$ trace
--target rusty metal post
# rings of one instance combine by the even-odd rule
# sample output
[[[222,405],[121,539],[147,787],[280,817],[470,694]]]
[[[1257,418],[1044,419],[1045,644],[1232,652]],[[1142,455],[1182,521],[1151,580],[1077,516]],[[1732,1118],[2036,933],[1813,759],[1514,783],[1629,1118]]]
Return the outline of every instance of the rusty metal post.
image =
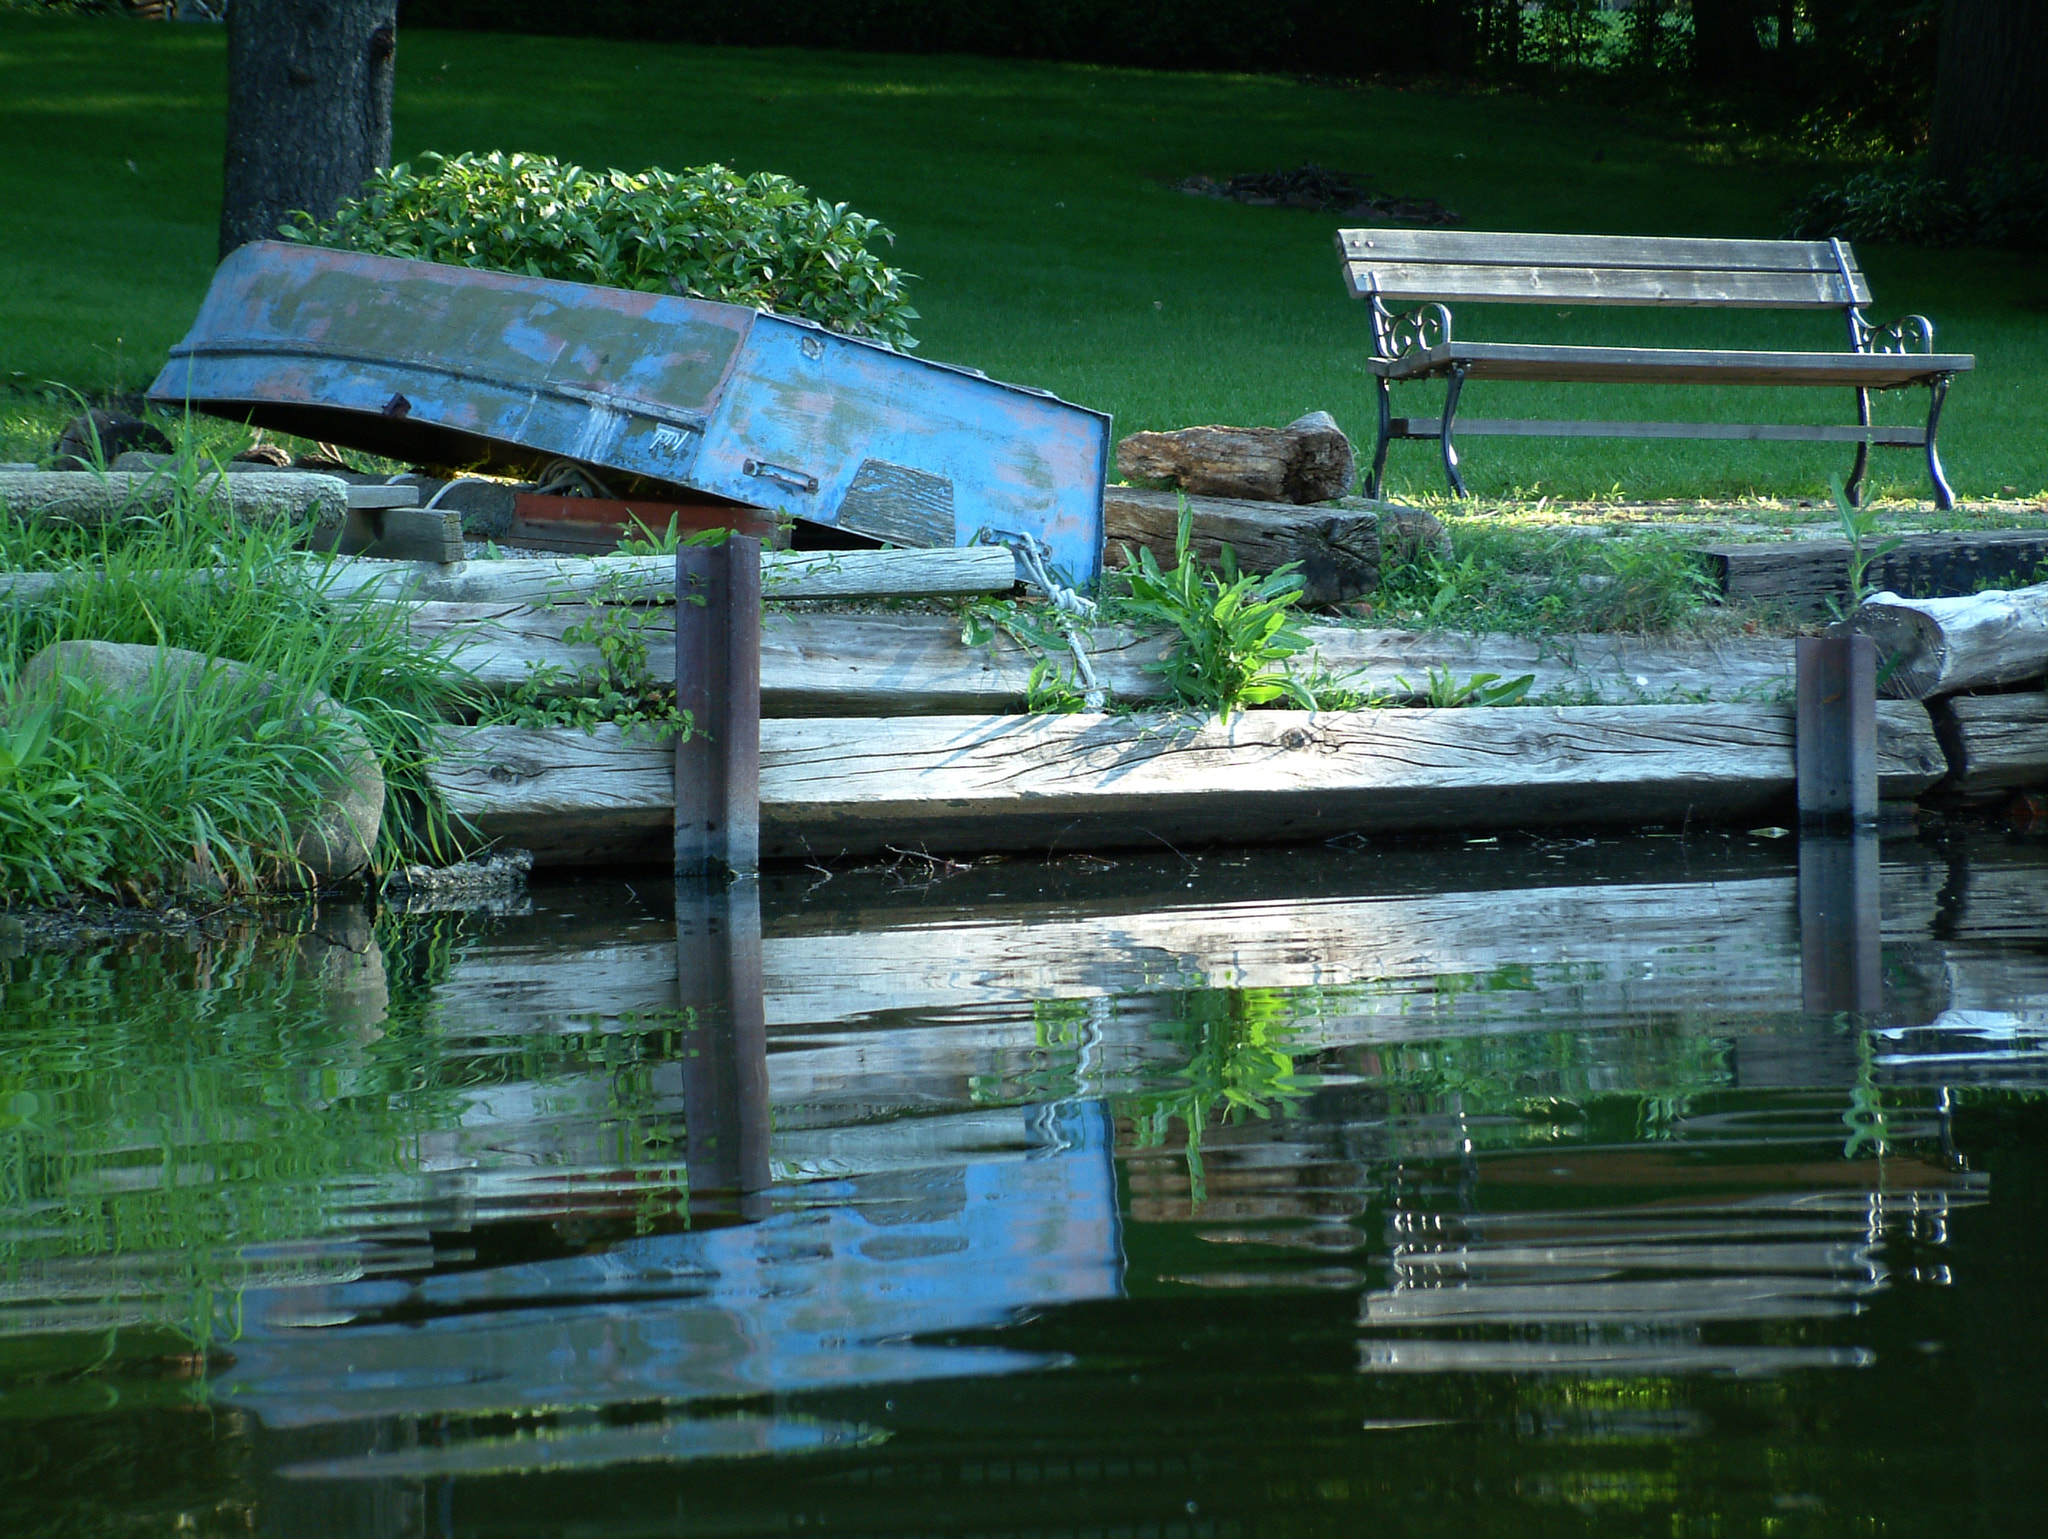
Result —
[[[1854,634],[1797,640],[1796,772],[1798,808],[1802,824],[1833,823],[1856,825],[1874,823],[1879,813],[1876,737],[1876,646],[1871,637]]]
[[[736,534],[719,546],[683,547],[676,553],[676,683],[678,706],[691,715],[692,731],[677,743],[675,774],[675,875],[685,877],[756,871],[759,857],[760,633],[761,590],[759,541]]]
[[[1874,829],[1841,834],[1810,834],[1800,839],[1798,887],[1801,946],[1803,1008],[1810,1013],[1874,1015],[1883,1008],[1880,884],[1880,842]]]
[[[770,1185],[770,1106],[767,1068],[758,884],[682,879],[675,884],[679,997],[685,1024],[679,1055],[682,1070],[686,1156],[692,1225],[765,1217]]]

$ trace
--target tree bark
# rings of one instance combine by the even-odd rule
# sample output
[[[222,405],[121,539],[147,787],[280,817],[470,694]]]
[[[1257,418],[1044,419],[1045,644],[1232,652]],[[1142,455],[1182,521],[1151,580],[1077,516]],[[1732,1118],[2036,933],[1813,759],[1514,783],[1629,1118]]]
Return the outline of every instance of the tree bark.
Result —
[[[244,243],[274,237],[289,214],[304,209],[323,221],[375,171],[389,164],[396,39],[396,0],[236,0],[229,13],[229,95],[220,253],[223,257]]]
[[[1986,158],[1999,155],[2048,160],[2048,33],[2048,5],[2038,0],[1948,0],[1940,29],[1932,133],[1932,170],[1944,179],[1960,177]]]

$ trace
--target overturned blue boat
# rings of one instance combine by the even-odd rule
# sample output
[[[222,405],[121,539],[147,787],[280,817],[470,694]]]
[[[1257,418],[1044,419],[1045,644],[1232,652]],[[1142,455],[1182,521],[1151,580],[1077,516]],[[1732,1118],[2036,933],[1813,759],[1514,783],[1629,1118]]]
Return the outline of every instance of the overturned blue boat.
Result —
[[[775,314],[721,303],[263,241],[239,248],[221,264],[192,329],[150,388],[150,399],[404,460],[527,476],[558,458],[911,546],[966,545],[982,531],[1035,536],[1074,582],[1099,574],[1110,419],[1053,397]]]

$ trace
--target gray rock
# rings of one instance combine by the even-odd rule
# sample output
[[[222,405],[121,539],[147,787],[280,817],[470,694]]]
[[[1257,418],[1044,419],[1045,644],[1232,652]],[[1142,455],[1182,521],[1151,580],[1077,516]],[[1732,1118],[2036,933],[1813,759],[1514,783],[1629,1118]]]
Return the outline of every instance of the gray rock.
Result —
[[[343,729],[337,767],[323,778],[320,806],[300,831],[294,849],[297,870],[279,873],[279,886],[327,883],[352,876],[367,867],[380,828],[385,798],[384,778],[372,747],[347,711],[320,691],[308,691],[295,704],[299,712],[342,724]],[[85,680],[114,697],[136,696],[147,690],[158,667],[180,688],[203,688],[210,682],[241,683],[255,673],[247,665],[181,649],[85,640],[59,642],[42,650],[24,667],[17,683],[17,699],[52,698],[63,680]],[[258,685],[258,698],[265,702],[282,686],[272,675]]]
[[[531,911],[531,900],[525,890],[533,862],[533,854],[524,850],[503,850],[481,859],[444,866],[408,865],[392,873],[384,886],[384,899],[406,914],[446,911],[481,911],[494,915],[513,915]]]

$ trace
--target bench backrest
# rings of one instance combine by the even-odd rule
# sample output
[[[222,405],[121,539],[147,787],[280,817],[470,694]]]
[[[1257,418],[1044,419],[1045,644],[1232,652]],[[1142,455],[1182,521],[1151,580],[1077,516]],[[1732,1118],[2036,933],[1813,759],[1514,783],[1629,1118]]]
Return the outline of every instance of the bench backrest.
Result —
[[[1847,242],[1510,233],[1435,230],[1363,229],[1337,232],[1350,292],[1361,299],[1376,296],[1388,306],[1425,302],[1550,303],[1766,308],[1841,309],[1869,303],[1869,290]]]

